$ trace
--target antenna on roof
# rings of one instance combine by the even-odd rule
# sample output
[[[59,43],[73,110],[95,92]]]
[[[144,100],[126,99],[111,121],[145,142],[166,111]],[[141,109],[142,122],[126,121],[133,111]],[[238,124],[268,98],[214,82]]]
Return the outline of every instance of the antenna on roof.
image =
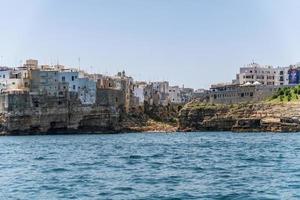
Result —
[[[78,57],[78,69],[80,72],[80,65],[81,63],[80,64],[80,60],[81,62],[80,57]]]

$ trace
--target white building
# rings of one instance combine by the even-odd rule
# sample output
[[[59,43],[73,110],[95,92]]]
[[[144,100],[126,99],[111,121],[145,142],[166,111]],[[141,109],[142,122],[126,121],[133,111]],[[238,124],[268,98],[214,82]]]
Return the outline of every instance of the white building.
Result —
[[[252,84],[255,82],[259,82],[264,85],[275,85],[275,83],[277,83],[276,79],[275,79],[277,76],[278,69],[276,69],[271,66],[262,66],[256,63],[252,63],[240,68],[240,71],[238,75],[237,73],[236,82],[238,84],[243,84],[248,83],[248,82]]]
[[[75,70],[66,70],[58,72],[58,78],[59,82],[65,83],[64,82],[70,83],[69,84],[69,88],[68,88],[70,92],[78,92],[79,83],[78,80],[79,72]]]
[[[1,69],[0,74],[0,90],[3,90],[7,88],[8,82],[10,75],[11,69],[6,68],[2,68],[4,69]]]
[[[276,70],[275,81],[275,85],[288,85],[289,83],[289,76],[288,72],[290,68],[291,67],[279,67],[274,70]]]
[[[138,98],[138,101],[139,105],[143,105],[144,104],[145,96],[144,97],[145,88],[147,85],[147,83],[145,82],[137,82],[134,84],[134,88],[133,90],[134,96]]]

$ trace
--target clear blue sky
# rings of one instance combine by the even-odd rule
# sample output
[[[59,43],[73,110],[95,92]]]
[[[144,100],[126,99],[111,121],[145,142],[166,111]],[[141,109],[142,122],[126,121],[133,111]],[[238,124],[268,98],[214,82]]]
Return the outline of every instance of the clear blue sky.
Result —
[[[0,64],[11,65],[16,65],[27,58],[34,58],[39,59],[41,63],[56,63],[58,59],[61,64],[77,66],[79,56],[81,60],[81,66],[88,71],[113,74],[120,70],[124,69],[136,79],[145,80],[160,80],[165,79],[174,84],[197,88],[207,87],[213,82],[231,81],[241,65],[249,63],[253,60],[262,64],[281,65],[286,65],[300,61],[300,1],[295,0],[169,0],[27,0],[0,0],[0,54],[3,58]]]

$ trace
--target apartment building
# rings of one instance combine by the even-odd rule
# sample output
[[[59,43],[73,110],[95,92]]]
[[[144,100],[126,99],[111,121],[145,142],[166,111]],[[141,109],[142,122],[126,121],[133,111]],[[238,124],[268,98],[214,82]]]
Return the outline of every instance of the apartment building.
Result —
[[[264,85],[274,85],[278,84],[278,79],[277,81],[279,71],[271,66],[262,66],[256,63],[252,63],[240,68],[240,70],[239,74],[236,75],[236,83],[239,84],[244,84],[249,82],[249,83],[253,84],[254,82],[258,82]]]

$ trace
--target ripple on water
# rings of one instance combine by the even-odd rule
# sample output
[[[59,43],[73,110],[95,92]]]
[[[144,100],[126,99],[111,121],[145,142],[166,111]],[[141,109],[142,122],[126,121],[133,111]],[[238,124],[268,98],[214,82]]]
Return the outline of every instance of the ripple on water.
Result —
[[[1,148],[0,157],[0,198],[7,199],[299,199],[300,189],[300,134],[251,134],[211,133],[167,134],[145,134],[99,135],[88,135],[13,137],[0,137]],[[1,191],[6,191],[2,196]]]

